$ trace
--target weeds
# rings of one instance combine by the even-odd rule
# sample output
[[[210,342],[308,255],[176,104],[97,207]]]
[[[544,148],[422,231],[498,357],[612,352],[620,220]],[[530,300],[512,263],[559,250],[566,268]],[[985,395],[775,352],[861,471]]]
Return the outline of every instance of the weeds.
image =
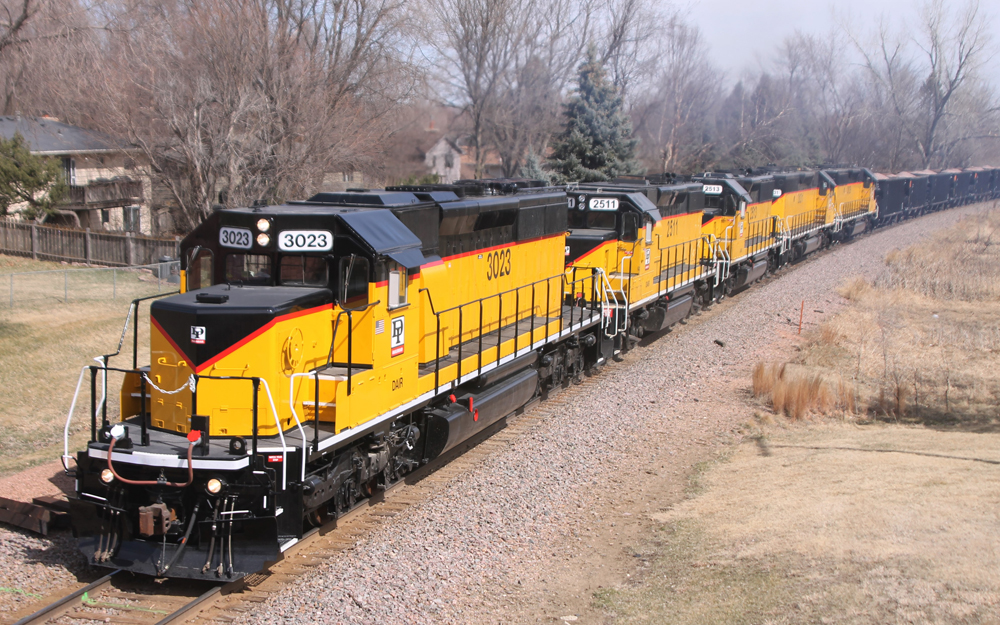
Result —
[[[856,394],[852,386],[835,374],[816,372],[789,363],[777,364],[758,363],[753,370],[753,393],[755,397],[769,399],[773,410],[793,420],[800,420],[814,412],[820,414],[845,413],[854,414],[857,409]]]
[[[963,422],[970,426],[996,428],[1000,420],[1000,299],[1000,213],[985,212],[968,217],[924,243],[888,253],[885,270],[871,282],[858,276],[847,281],[837,290],[851,305],[813,332],[793,366],[799,367],[793,375],[778,366],[759,365],[754,372],[754,394],[771,399],[776,410],[798,419],[811,411],[825,413],[823,394],[828,393],[843,411],[892,419],[938,423]],[[826,392],[817,388],[816,375],[828,386]],[[785,388],[776,388],[783,376]]]

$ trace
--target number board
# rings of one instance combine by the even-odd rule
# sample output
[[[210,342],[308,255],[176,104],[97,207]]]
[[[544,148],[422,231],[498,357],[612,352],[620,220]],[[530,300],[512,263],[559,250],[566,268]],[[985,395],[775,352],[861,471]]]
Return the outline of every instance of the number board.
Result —
[[[718,195],[722,194],[723,190],[723,185],[705,184],[703,187],[703,192],[707,195]]]
[[[219,237],[219,243],[223,246],[242,249],[250,249],[252,245],[252,234],[249,229],[228,227],[221,227]]]
[[[589,203],[589,207],[591,210],[602,211],[614,211],[618,209],[619,205],[619,200],[615,198],[590,198]]]
[[[282,251],[328,251],[332,249],[333,245],[333,237],[331,231],[317,230],[296,230],[294,231],[282,231],[278,236],[278,248]]]

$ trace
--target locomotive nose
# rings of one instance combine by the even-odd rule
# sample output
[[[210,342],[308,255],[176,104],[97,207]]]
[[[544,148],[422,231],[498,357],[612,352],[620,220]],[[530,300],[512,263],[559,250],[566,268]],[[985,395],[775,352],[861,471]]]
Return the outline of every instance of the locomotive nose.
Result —
[[[151,305],[152,323],[178,353],[178,357],[185,360],[196,372],[200,372],[222,357],[260,334],[282,317],[332,303],[332,291],[324,288],[214,285],[206,288],[157,301]]]

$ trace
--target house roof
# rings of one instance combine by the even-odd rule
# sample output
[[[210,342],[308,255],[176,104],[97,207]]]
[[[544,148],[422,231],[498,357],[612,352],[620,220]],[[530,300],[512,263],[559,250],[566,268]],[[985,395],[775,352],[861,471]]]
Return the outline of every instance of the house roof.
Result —
[[[106,153],[120,151],[129,147],[126,143],[102,132],[87,129],[60,122],[54,118],[42,118],[18,116],[0,116],[0,135],[6,139],[12,139],[16,133],[21,134],[29,145],[32,153],[43,155],[63,155],[87,153]]]

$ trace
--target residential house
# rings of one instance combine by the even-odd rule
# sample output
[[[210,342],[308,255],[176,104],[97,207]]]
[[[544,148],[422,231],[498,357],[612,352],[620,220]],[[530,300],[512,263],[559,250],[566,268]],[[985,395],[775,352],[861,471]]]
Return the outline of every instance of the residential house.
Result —
[[[51,117],[1,116],[0,121],[0,136],[10,140],[17,133],[23,137],[33,154],[60,159],[69,190],[63,201],[58,207],[62,214],[47,218],[48,223],[59,222],[72,227],[89,228],[93,231],[122,231],[152,234],[151,201],[151,186],[139,153],[120,140],[103,133],[64,123]]]

